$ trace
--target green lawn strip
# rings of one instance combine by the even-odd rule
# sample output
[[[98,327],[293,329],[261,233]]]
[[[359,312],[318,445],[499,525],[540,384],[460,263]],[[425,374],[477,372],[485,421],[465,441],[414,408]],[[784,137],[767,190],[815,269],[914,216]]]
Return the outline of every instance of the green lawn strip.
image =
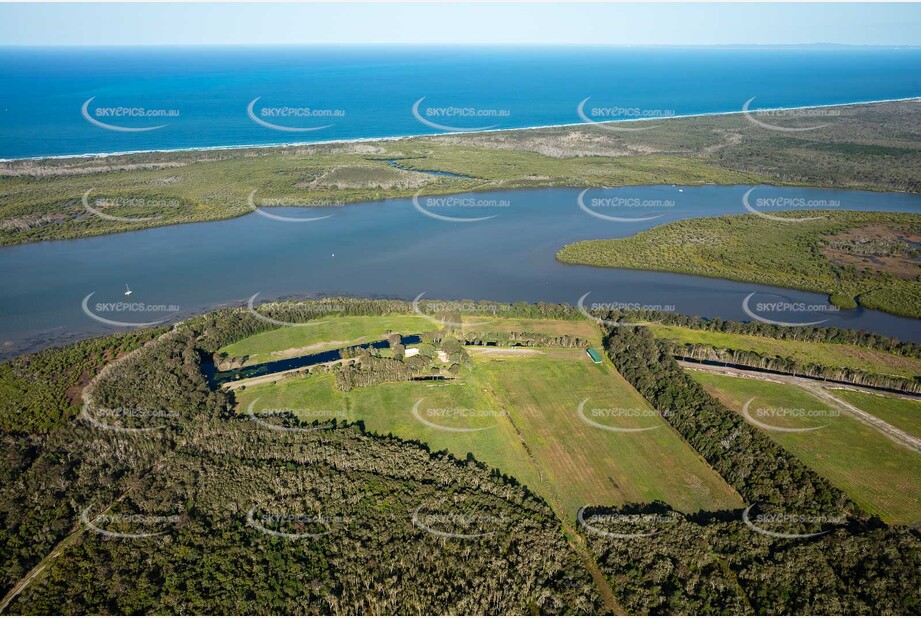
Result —
[[[794,359],[803,364],[812,363],[828,367],[842,367],[885,375],[893,375],[912,378],[921,374],[921,359],[906,357],[855,345],[774,339],[766,337],[701,330],[669,325],[651,325],[651,329],[657,338],[664,338],[682,343],[711,345],[717,348],[752,351],[760,354]]]
[[[921,456],[891,441],[877,430],[844,413],[834,416],[816,416],[815,412],[827,413],[831,408],[796,386],[743,378],[720,376],[691,370],[690,375],[734,410],[741,411],[744,403],[754,398],[748,410],[755,419],[774,426],[791,428],[824,427],[812,431],[793,433],[759,429],[828,480],[845,492],[864,509],[892,524],[909,524],[921,521]],[[797,410],[793,413],[760,415],[759,410]]]

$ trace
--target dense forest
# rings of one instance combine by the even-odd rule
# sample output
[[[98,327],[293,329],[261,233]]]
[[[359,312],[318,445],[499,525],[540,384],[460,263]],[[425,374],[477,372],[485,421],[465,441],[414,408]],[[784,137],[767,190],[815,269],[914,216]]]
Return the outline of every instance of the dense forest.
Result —
[[[652,535],[625,540],[588,529],[599,563],[629,611],[636,613],[841,614],[917,614],[921,605],[921,540],[916,529],[888,525],[866,514],[835,487],[749,425],[714,398],[682,371],[672,356],[669,342],[656,340],[646,327],[609,327],[605,337],[605,350],[617,369],[656,409],[669,410],[666,420],[731,484],[766,522],[780,522],[780,526],[760,525],[763,529],[782,534],[804,535],[798,539],[767,535],[748,527],[739,513],[714,512],[682,515],[659,503],[615,510],[598,508],[590,515],[604,522],[623,522],[623,513],[656,513],[665,524],[629,530]]]
[[[461,460],[392,438],[368,435],[352,425],[318,432],[271,432],[231,413],[226,394],[209,389],[199,367],[204,353],[198,346],[200,331],[190,324],[180,326],[101,374],[87,396],[97,410],[171,410],[179,415],[168,424],[138,415],[106,420],[130,431],[112,431],[79,421],[62,426],[30,463],[17,462],[18,448],[29,446],[5,433],[6,459],[18,465],[2,486],[3,588],[5,593],[62,540],[67,548],[6,609],[12,613],[309,613],[597,613],[601,607],[590,577],[561,533],[560,524],[546,504],[524,488],[472,459]],[[264,532],[263,528],[288,534],[329,533],[293,540]],[[423,521],[450,536],[435,535],[416,524]],[[85,530],[76,525],[84,515],[96,527]],[[106,533],[153,536],[115,538]]]
[[[781,539],[758,533],[746,526],[735,513],[718,512],[689,515],[673,512],[664,504],[630,506],[619,510],[597,509],[584,517],[597,531],[587,533],[593,551],[626,610],[632,614],[842,615],[917,615],[921,606],[921,543],[915,533],[904,529],[856,524],[831,530],[824,535],[803,539]],[[657,516],[648,524],[633,524],[630,531],[656,534],[634,538],[613,538],[602,534],[608,531],[626,532],[627,527],[616,522],[633,521],[637,513]]]

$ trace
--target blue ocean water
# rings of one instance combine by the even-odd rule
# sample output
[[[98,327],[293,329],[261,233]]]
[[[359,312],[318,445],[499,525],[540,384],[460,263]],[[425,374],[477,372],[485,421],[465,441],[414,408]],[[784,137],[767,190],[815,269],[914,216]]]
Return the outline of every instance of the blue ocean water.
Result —
[[[532,48],[364,47],[0,49],[0,158],[321,141],[408,135],[439,132],[415,118],[411,108],[421,97],[420,114],[434,123],[465,129],[482,127],[509,128],[581,122],[576,107],[589,96],[587,107],[634,109],[620,116],[737,112],[748,99],[756,97],[752,107],[795,107],[921,96],[921,49],[850,48],[621,48],[599,47]],[[263,121],[290,128],[326,127],[308,131],[279,131],[249,118],[246,107],[258,97],[253,114]],[[151,131],[109,131],[85,118],[80,109],[89,99],[87,114],[94,120],[129,130],[166,125]],[[174,115],[150,117],[112,111],[117,108],[155,110]],[[288,108],[275,115],[264,115],[268,108]]]

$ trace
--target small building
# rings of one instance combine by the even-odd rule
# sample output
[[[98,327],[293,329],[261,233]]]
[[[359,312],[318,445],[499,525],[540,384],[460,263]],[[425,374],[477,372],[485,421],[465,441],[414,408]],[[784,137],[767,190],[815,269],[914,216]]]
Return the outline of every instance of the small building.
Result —
[[[596,349],[592,348],[587,348],[587,354],[595,364],[602,364],[602,357]]]
[[[419,354],[419,348],[418,348],[412,347],[414,348],[406,348],[404,354],[404,358],[409,358]]]

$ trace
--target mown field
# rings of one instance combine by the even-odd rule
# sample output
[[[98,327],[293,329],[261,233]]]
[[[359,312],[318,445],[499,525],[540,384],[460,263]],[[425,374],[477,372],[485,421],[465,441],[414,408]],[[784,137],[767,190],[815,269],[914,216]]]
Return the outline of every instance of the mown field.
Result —
[[[915,436],[921,437],[921,401],[915,401],[887,395],[861,392],[845,389],[834,389],[834,395],[879,418]]]
[[[667,339],[681,343],[710,345],[719,348],[751,351],[766,355],[793,359],[803,364],[812,363],[828,367],[842,367],[886,375],[893,375],[911,378],[921,375],[921,359],[898,355],[855,345],[776,339],[751,335],[702,330],[670,325],[655,324],[649,327],[657,338]]]
[[[822,216],[822,219],[786,224],[753,215],[724,216],[677,221],[622,239],[582,241],[565,246],[556,256],[562,262],[616,268],[664,271],[736,280],[828,294],[835,305],[844,308],[860,306],[921,319],[921,267],[911,255],[905,257],[901,276],[878,269],[870,262],[859,268],[851,264],[837,264],[823,253],[831,236],[848,232],[884,227],[894,235],[915,235],[921,233],[921,216],[912,214],[832,211],[789,212],[785,216]],[[906,243],[905,252],[912,252],[911,246]]]
[[[732,409],[741,412],[743,405],[751,399],[750,414],[762,422],[779,427],[791,428],[824,427],[812,431],[792,433],[761,429],[768,436],[843,491],[864,509],[891,524],[913,524],[921,521],[921,456],[891,441],[877,430],[842,412],[837,416],[795,416],[791,414],[767,417],[757,417],[757,408],[780,408],[812,412],[827,412],[833,408],[795,386],[750,379],[722,376],[692,371],[691,376]]]
[[[337,418],[363,422],[369,431],[423,441],[434,450],[446,450],[459,457],[472,456],[515,478],[549,500],[569,520],[585,504],[620,504],[661,500],[682,511],[740,507],[741,501],[734,492],[608,364],[594,365],[580,349],[531,348],[524,354],[476,354],[471,369],[465,369],[455,382],[390,383],[340,393],[330,375],[293,376],[235,391],[238,412],[291,410],[302,419],[322,421]],[[597,335],[597,329],[589,322],[566,322],[552,328],[558,332],[574,331]],[[579,404],[584,402],[584,417],[612,428],[649,430],[623,433],[593,426],[579,417]],[[542,326],[527,319],[518,325]],[[435,427],[418,420],[422,419],[450,429]],[[549,329],[551,321],[540,321]]]
[[[518,318],[500,318],[465,316],[460,320],[463,325],[462,332],[528,332],[554,336],[568,335],[585,339],[596,345],[601,344],[601,333],[596,323],[581,319],[572,321]]]

